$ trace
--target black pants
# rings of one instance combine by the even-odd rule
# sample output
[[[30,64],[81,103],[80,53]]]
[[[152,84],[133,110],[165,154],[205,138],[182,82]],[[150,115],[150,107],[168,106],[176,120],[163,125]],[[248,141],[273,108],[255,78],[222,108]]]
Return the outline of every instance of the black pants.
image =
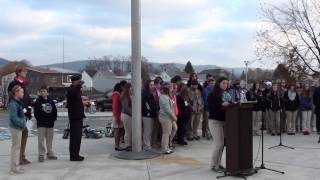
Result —
[[[179,118],[179,116],[177,122],[178,129],[177,133],[178,143],[180,143],[185,142],[184,138],[186,134],[186,128],[188,119],[187,117],[181,118],[183,117]]]
[[[70,139],[69,148],[70,156],[71,158],[78,157],[79,155],[81,144],[82,135],[83,119],[70,119]]]
[[[316,116],[316,127],[318,134],[320,131],[320,113],[317,113]]]

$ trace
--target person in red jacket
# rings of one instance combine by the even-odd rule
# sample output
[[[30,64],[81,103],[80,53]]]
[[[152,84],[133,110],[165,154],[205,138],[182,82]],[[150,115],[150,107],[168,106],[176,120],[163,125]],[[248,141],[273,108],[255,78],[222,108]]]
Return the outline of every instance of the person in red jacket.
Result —
[[[117,151],[121,151],[125,150],[121,148],[120,145],[120,139],[121,135],[120,133],[120,129],[123,128],[123,124],[121,122],[121,103],[120,96],[122,89],[123,83],[117,83],[114,87],[114,88],[112,96],[112,106],[113,118],[114,130],[115,146],[115,150]]]

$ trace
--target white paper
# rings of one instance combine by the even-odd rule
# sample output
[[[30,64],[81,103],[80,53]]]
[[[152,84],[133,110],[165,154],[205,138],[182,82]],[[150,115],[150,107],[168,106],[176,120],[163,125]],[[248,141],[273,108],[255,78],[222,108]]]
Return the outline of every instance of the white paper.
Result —
[[[33,123],[30,119],[28,122],[27,120],[26,126],[29,132],[30,130],[31,132],[33,125]]]

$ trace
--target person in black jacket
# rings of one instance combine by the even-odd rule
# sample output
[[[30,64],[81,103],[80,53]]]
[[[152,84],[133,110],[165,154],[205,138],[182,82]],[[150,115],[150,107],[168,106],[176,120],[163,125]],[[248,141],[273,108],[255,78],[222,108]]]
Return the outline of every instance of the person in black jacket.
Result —
[[[177,121],[178,129],[177,134],[178,142],[176,142],[180,145],[188,145],[188,144],[185,140],[186,128],[187,124],[190,120],[191,116],[191,108],[189,96],[189,90],[187,86],[185,85],[181,85],[180,92],[178,96],[177,97],[177,102],[178,110]]]
[[[142,106],[143,126],[143,139],[144,149],[149,150],[152,148],[151,143],[153,128],[153,124],[157,115],[157,111],[159,111],[159,106],[156,100],[151,91],[153,88],[154,90],[154,81],[150,80],[147,80],[145,84],[145,86],[142,92]]]
[[[39,162],[44,162],[45,152],[47,151],[47,158],[50,160],[57,160],[57,158],[54,154],[53,150],[52,149],[52,144],[54,132],[53,128],[54,126],[54,122],[56,121],[57,117],[57,109],[54,102],[51,98],[48,97],[48,91],[47,86],[42,86],[39,91],[40,95],[37,99],[34,106],[34,115],[36,119],[37,123],[38,133],[38,142]],[[47,149],[45,147],[45,140],[46,142]]]
[[[286,120],[287,126],[286,124],[288,135],[295,135],[296,129],[296,123],[297,115],[300,104],[300,98],[295,88],[295,85],[291,84],[293,85],[288,86],[290,87],[288,91],[285,92],[283,99],[284,107],[286,114]]]
[[[17,65],[15,73],[16,73],[16,76],[12,82],[8,85],[8,89],[7,90],[9,95],[15,85],[21,86],[24,91],[24,95],[21,101],[22,102],[22,106],[24,110],[25,114],[26,120],[30,120],[32,118],[31,111],[31,101],[27,88],[28,81],[27,80],[27,75],[28,71],[26,66],[24,65]],[[28,136],[28,129],[26,128],[24,128],[22,132],[21,144],[20,155],[20,165],[24,165],[32,163],[26,158],[25,153]]]
[[[316,129],[318,134],[320,134],[320,86],[316,87],[318,88],[315,88],[313,96],[313,103],[315,107],[316,121]]]
[[[269,113],[269,118],[270,116],[269,123],[270,128],[269,130],[271,131],[271,135],[274,136],[275,134],[280,135],[280,113],[282,109],[282,101],[280,93],[278,89],[278,84],[274,84],[272,85],[272,89],[270,92],[267,96]]]
[[[264,103],[263,93],[260,88],[260,84],[261,83],[258,82],[254,83],[252,89],[246,93],[246,99],[249,101],[254,101],[258,102],[254,105],[253,113],[252,111],[253,125],[253,134],[256,135],[260,135],[260,131],[262,122],[262,111],[264,111],[264,107],[265,101]]]
[[[81,144],[82,133],[83,123],[83,118],[85,118],[84,108],[81,96],[81,91],[83,82],[81,79],[81,75],[73,75],[71,78],[72,83],[68,89],[67,92],[67,104],[69,120],[70,128],[70,142],[69,146],[70,156],[70,161],[83,161],[85,158],[79,155]]]
[[[214,143],[211,163],[211,167],[213,171],[218,172],[222,172],[225,170],[223,166],[221,166],[221,160],[223,153],[225,141],[224,129],[225,127],[225,108],[231,105],[231,98],[230,94],[226,91],[228,84],[229,83],[227,78],[221,77],[217,82],[212,92],[208,97],[209,119],[209,128],[211,133],[213,137],[213,145]]]

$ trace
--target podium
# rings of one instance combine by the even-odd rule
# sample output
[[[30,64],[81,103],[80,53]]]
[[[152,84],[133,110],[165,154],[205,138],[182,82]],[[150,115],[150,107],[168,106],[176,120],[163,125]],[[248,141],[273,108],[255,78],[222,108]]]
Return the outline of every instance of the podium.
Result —
[[[237,176],[244,177],[249,176],[255,173],[253,166],[253,148],[252,125],[252,114],[253,108],[256,102],[247,102],[243,103],[235,104],[226,109],[226,124],[225,128],[226,146],[226,175],[231,176]]]

